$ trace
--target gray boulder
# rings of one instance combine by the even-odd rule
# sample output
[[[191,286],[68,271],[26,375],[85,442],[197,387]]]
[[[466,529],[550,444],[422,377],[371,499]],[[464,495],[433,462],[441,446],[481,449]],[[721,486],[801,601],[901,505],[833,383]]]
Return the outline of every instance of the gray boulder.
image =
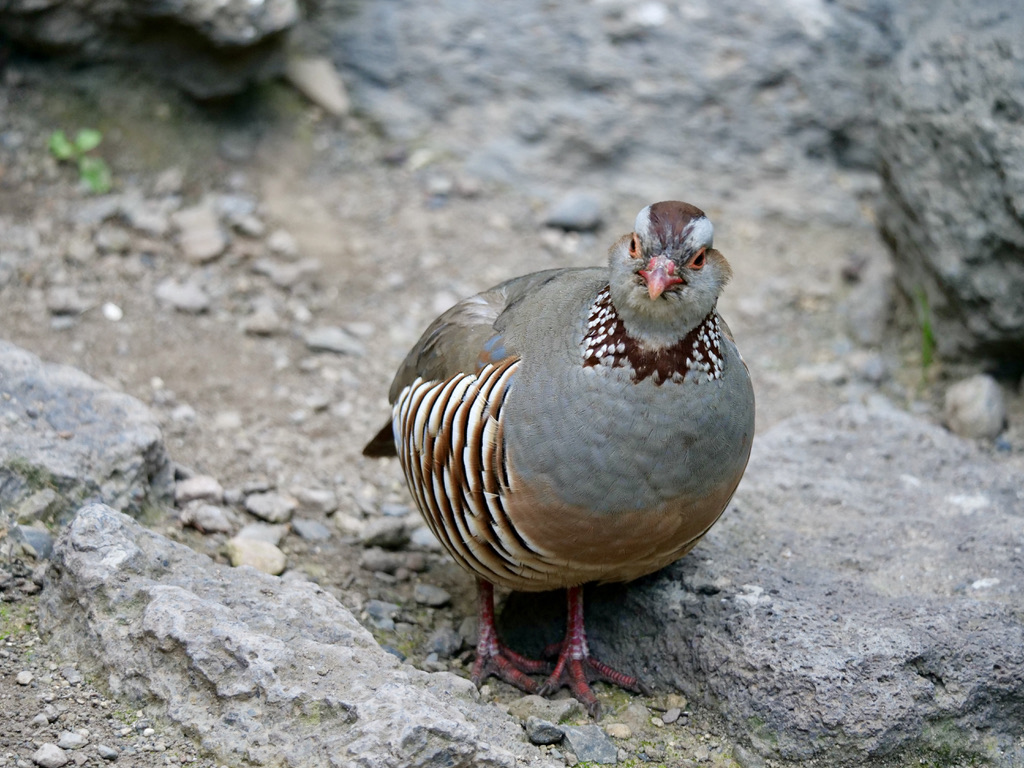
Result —
[[[899,285],[914,304],[926,297],[939,353],[949,357],[999,358],[1019,362],[1024,352],[1024,15],[1017,0],[949,1],[940,4],[899,54],[879,98],[879,149],[884,193],[878,212],[880,230],[894,251]]]
[[[1020,735],[1024,730],[1024,467],[1020,458],[1002,462],[937,426],[878,403],[875,407],[846,406],[828,416],[800,418],[780,424],[756,440],[748,469],[732,506],[694,552],[668,569],[633,586],[596,589],[587,597],[592,646],[604,659],[658,687],[676,690],[721,712],[734,736],[765,756],[839,766],[916,764],[919,758],[991,762],[1002,767],[1024,765]]]
[[[199,98],[220,97],[238,92],[253,81],[283,67],[280,51],[284,33],[298,22],[300,15],[298,0],[266,0],[254,3],[247,0],[115,0],[103,3],[92,0],[9,0],[0,3],[0,26],[8,37],[24,45],[85,61],[128,61],[147,68]]]
[[[471,682],[447,673],[428,674],[403,665],[377,645],[373,638],[337,600],[311,582],[278,579],[247,568],[228,568],[140,526],[132,519],[100,504],[81,508],[55,545],[52,569],[40,603],[40,627],[53,645],[79,661],[82,672],[106,680],[112,692],[179,724],[222,762],[266,765],[392,768],[407,766],[475,766],[554,765],[525,741],[520,725],[493,706],[481,703]]]
[[[42,362],[37,356],[0,339],[0,485],[0,507],[17,515],[23,505],[28,518],[52,522],[65,521],[84,500],[97,500],[133,515],[142,513],[146,505],[170,500],[173,492],[173,475],[156,418],[139,400],[113,390],[73,367]]]

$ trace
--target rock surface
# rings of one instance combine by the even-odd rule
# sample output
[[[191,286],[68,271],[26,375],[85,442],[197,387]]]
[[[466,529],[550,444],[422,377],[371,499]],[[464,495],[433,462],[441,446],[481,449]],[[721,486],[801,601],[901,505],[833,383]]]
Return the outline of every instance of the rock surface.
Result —
[[[884,195],[878,210],[882,232],[894,248],[899,286],[914,303],[924,291],[939,352],[946,355],[998,358],[1019,362],[1024,352],[1024,17],[1016,0],[987,0],[978,4],[953,0],[938,5],[927,23],[914,33],[887,78],[878,107],[880,118],[879,145]]]
[[[54,497],[47,494],[46,520],[65,519],[85,500],[97,500],[137,516],[146,504],[169,500],[173,490],[172,472],[156,418],[136,399],[109,388],[75,368],[43,362],[36,356],[0,339],[0,427],[4,433],[0,443],[0,507],[14,510],[43,490],[55,491]]]
[[[139,526],[130,518],[100,504],[82,507],[55,547],[52,575],[40,605],[41,628],[90,675],[105,676],[112,691],[179,723],[222,761],[313,766],[514,766],[517,756],[535,766],[552,764],[526,743],[519,725],[492,706],[479,704],[472,684],[447,673],[429,675],[406,666],[384,651],[341,604],[310,582],[281,580],[249,569],[229,569]]]
[[[283,34],[301,18],[297,0],[270,0],[254,3],[243,0],[170,0],[135,2],[128,0],[98,3],[87,0],[52,1],[16,0],[0,6],[0,24],[8,37],[30,47],[67,54],[74,59],[88,61],[128,60],[158,74],[199,98],[214,98],[236,93],[258,77],[263,77],[281,66],[279,49]]]
[[[1015,766],[1024,761],[1024,745],[1016,739],[1024,727],[1024,490],[1022,462],[1000,463],[947,431],[880,403],[873,408],[849,405],[827,416],[786,421],[756,440],[747,473],[732,506],[693,553],[667,570],[632,587],[594,591],[589,607],[593,645],[606,661],[720,709],[736,735],[763,755],[789,759],[821,758],[829,765],[862,765],[868,760],[944,754]]]

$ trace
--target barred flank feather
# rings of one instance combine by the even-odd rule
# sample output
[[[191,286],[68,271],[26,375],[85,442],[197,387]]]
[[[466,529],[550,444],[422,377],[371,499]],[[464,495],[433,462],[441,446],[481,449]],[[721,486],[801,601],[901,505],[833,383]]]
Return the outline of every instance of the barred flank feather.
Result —
[[[433,533],[460,565],[490,581],[501,584],[509,576],[521,579],[541,578],[556,567],[541,548],[523,538],[514,528],[505,510],[505,502],[514,489],[505,451],[502,407],[520,360],[509,358],[494,365],[487,365],[477,374],[460,373],[444,381],[425,381],[419,377],[400,393],[393,407],[393,428],[399,456],[411,493]]]

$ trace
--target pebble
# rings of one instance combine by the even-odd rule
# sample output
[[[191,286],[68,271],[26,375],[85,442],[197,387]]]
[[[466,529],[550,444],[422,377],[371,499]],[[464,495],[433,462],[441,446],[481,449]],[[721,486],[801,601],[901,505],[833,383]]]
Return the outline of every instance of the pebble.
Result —
[[[579,761],[603,764],[616,764],[618,749],[605,732],[598,726],[592,725],[584,726],[562,726],[565,745],[570,748]]]
[[[284,539],[288,532],[288,525],[282,524],[269,524],[260,522],[247,524],[237,533],[235,538],[241,538],[267,542],[276,546]]]
[[[428,642],[428,647],[431,653],[436,654],[438,658],[447,659],[454,657],[462,649],[463,643],[462,637],[458,631],[448,625],[444,625],[435,630]]]
[[[175,503],[180,507],[194,501],[203,501],[216,504],[222,501],[224,492],[220,483],[210,475],[196,475],[190,478],[179,481],[175,484]]]
[[[68,731],[63,731],[59,736],[57,744],[58,747],[65,750],[73,750],[82,748],[88,744],[88,739],[80,733]]]
[[[274,575],[279,575],[286,569],[286,557],[280,549],[271,543],[264,541],[236,537],[229,540],[226,544],[226,550],[229,560],[233,566],[237,567],[245,565],[251,566],[262,572]]]
[[[547,745],[556,744],[562,741],[565,735],[563,730],[558,726],[550,722],[537,717],[531,716],[526,720],[525,729],[527,737],[532,744],[539,745]]]
[[[328,489],[308,488],[294,488],[292,493],[299,503],[301,508],[329,515],[337,510],[339,505],[337,497],[334,491]]]
[[[409,542],[409,537],[404,520],[386,517],[372,519],[366,523],[360,534],[360,541],[365,547],[377,546],[389,549],[399,549]]]
[[[33,672],[26,670],[17,673],[16,680],[17,684],[23,686],[27,686],[31,684],[34,678]]]
[[[47,294],[46,302],[48,311],[54,315],[78,315],[88,310],[91,305],[88,301],[82,298],[74,287],[66,286],[59,286],[50,289]]]
[[[405,517],[411,513],[412,511],[408,505],[388,502],[381,505],[381,514],[388,517]]]
[[[601,201],[593,194],[581,191],[574,191],[567,194],[553,204],[548,210],[545,216],[544,223],[550,227],[554,227],[568,231],[593,231],[600,227],[602,223]]]
[[[36,752],[32,754],[31,758],[34,763],[42,768],[60,768],[68,763],[69,759],[65,752],[55,744],[49,743],[44,743]]]
[[[211,301],[209,296],[202,287],[193,282],[180,283],[171,278],[166,278],[157,285],[155,292],[157,299],[171,306],[178,311],[191,314],[200,314],[206,312],[209,308]]]
[[[621,723],[609,723],[604,726],[605,732],[612,738],[623,740],[628,739],[632,737],[632,730],[628,725]]]
[[[574,699],[567,699],[551,700],[535,695],[527,695],[513,701],[508,708],[508,714],[524,722],[532,716],[554,723],[560,723],[568,719],[582,716],[584,712],[582,705]]]
[[[858,379],[874,384],[879,384],[885,381],[889,375],[888,367],[883,356],[876,352],[861,350],[856,350],[846,357],[847,366]]]
[[[249,335],[260,336],[270,336],[278,334],[284,331],[285,325],[280,316],[271,306],[262,305],[258,308],[242,322],[242,330]]]
[[[413,597],[416,602],[420,604],[432,607],[441,607],[448,604],[451,599],[450,593],[440,587],[433,585],[421,583],[417,583],[414,587],[413,592]]]
[[[299,254],[299,250],[298,245],[293,235],[285,229],[277,229],[268,236],[266,243],[271,252],[289,258],[296,258]]]
[[[373,572],[382,572],[392,574],[399,569],[406,566],[405,553],[387,551],[379,547],[370,547],[361,554],[359,563],[363,569]]]
[[[330,529],[320,522],[303,518],[294,518],[291,522],[292,528],[300,538],[310,541],[324,541],[329,539],[331,535]]]
[[[99,744],[96,748],[98,755],[103,759],[109,761],[113,761],[117,759],[119,755],[117,750],[104,744]]]
[[[345,116],[349,111],[350,101],[343,80],[331,60],[326,57],[290,57],[285,65],[285,76],[291,84],[313,102],[335,117]]]
[[[664,713],[661,718],[664,724],[668,725],[676,722],[681,717],[681,709],[674,707]]]
[[[413,546],[418,549],[434,552],[444,552],[443,546],[429,528],[425,524],[415,528],[410,535],[409,539],[409,543]]]
[[[125,317],[125,310],[120,307],[112,301],[104,301],[100,309],[104,317],[112,323],[118,323]]]
[[[102,251],[106,253],[124,253],[128,251],[131,246],[132,240],[130,233],[122,227],[111,224],[105,224],[99,228],[93,238],[94,244]]]
[[[178,231],[178,242],[185,257],[192,263],[206,263],[220,256],[227,247],[228,241],[222,229],[216,212],[210,204],[204,202],[196,206],[179,210],[171,216],[171,222]]]
[[[377,600],[369,600],[365,605],[366,612],[375,626],[386,631],[393,631],[395,627],[394,617],[398,614],[399,606],[393,603]]]
[[[363,343],[348,332],[338,326],[321,326],[310,330],[306,335],[305,342],[310,350],[358,356],[365,354],[365,347]]]
[[[267,522],[274,523],[280,523],[289,521],[298,505],[297,500],[290,496],[271,491],[269,492],[253,493],[246,497],[245,504],[245,509],[255,516]]]
[[[1006,422],[1006,410],[1002,391],[997,383],[992,377],[985,374],[979,374],[953,384],[946,392],[944,410],[944,416],[947,426],[957,435],[970,439],[994,439],[1004,429]]]
[[[84,681],[84,677],[79,670],[72,666],[66,666],[61,671],[61,676],[71,685],[76,685],[80,684]]]
[[[189,503],[179,516],[179,519],[183,525],[190,526],[203,533],[228,533],[233,529],[233,525],[225,509],[219,506],[199,501]]]

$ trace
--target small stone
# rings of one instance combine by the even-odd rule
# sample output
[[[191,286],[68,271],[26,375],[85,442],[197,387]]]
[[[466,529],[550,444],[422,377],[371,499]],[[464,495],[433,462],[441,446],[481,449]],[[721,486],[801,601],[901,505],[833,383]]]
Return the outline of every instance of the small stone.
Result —
[[[310,488],[293,488],[292,493],[299,503],[300,508],[329,515],[337,510],[339,505],[337,497],[334,491],[328,489]]]
[[[969,439],[994,439],[1004,429],[1006,422],[1006,410],[1002,392],[997,382],[990,375],[978,374],[955,384],[947,390],[945,398],[944,416],[946,424],[954,433]]]
[[[625,740],[632,737],[632,730],[628,725],[621,723],[609,723],[604,726],[605,731],[610,737],[621,740]]]
[[[269,524],[260,522],[247,524],[236,534],[236,538],[241,538],[267,542],[276,546],[284,539],[288,532],[288,526],[284,524]]]
[[[305,340],[306,346],[312,350],[359,356],[365,354],[365,347],[362,342],[340,327],[332,326],[322,326],[310,330],[306,335]]]
[[[443,552],[444,548],[432,531],[425,525],[420,525],[411,532],[409,543],[414,547],[418,549],[434,552]]]
[[[72,666],[66,666],[61,671],[61,675],[69,684],[74,685],[80,684],[83,682],[84,678],[79,670]]]
[[[382,517],[371,520],[364,527],[360,535],[360,541],[365,547],[377,546],[389,549],[397,549],[403,547],[409,540],[406,526],[403,519]]]
[[[856,350],[847,357],[846,362],[852,373],[859,379],[874,384],[879,384],[885,381],[889,374],[888,367],[882,355],[876,352]]]
[[[16,680],[17,684],[23,686],[27,686],[31,684],[34,678],[33,672],[26,670],[17,673]]]
[[[338,512],[333,515],[332,521],[341,533],[347,536],[361,536],[366,526],[366,521],[349,513]]]
[[[476,647],[478,643],[479,633],[478,618],[472,614],[463,618],[459,625],[458,632],[463,644],[468,647]],[[559,718],[556,722],[561,722]]]
[[[532,716],[554,723],[560,723],[571,718],[582,716],[584,712],[582,705],[575,699],[550,700],[536,695],[526,695],[512,702],[508,708],[508,714],[524,722]]]
[[[664,724],[668,725],[676,722],[681,715],[681,710],[675,707],[666,711],[661,718]]]
[[[31,723],[36,726],[40,726],[49,724],[49,721],[47,717],[44,713],[39,713],[32,719]]]
[[[56,745],[51,743],[44,743],[36,752],[32,754],[31,758],[34,763],[42,768],[61,768],[68,763],[69,759],[64,751]]]
[[[413,598],[417,603],[433,607],[441,607],[448,604],[451,599],[451,595],[445,589],[429,584],[418,583],[414,586],[413,593]]]
[[[210,475],[196,475],[190,478],[179,481],[175,484],[175,503],[180,507],[194,501],[203,501],[216,504],[222,501],[224,492],[220,483]]]
[[[380,629],[387,631],[393,631],[395,627],[394,617],[398,614],[399,606],[395,604],[378,600],[369,600],[365,605],[365,609],[373,624]]]
[[[59,286],[50,289],[47,294],[47,308],[52,315],[78,315],[88,310],[92,304],[80,296],[74,287],[66,286]]]
[[[56,722],[60,717],[60,712],[53,704],[47,704],[44,708],[42,713],[46,718],[49,723]]]
[[[363,551],[360,557],[360,567],[372,572],[382,572],[392,574],[396,572],[399,568],[404,567],[405,561],[404,554],[385,550],[378,547],[371,547]]]
[[[270,336],[281,333],[286,328],[280,316],[271,306],[260,306],[242,322],[242,328],[245,333],[256,336]]]
[[[695,747],[693,751],[693,757],[696,762],[708,762],[710,759],[710,749],[705,745],[702,744]]]
[[[123,319],[124,313],[121,307],[111,302],[104,302],[101,308],[101,311],[105,319],[112,322],[118,322]]]
[[[30,523],[43,520],[58,510],[63,500],[56,491],[50,488],[45,488],[35,492],[18,503],[14,510],[15,517],[18,523]]]
[[[448,659],[453,657],[461,650],[463,643],[460,633],[447,624],[436,629],[428,641],[428,649],[442,659]]]
[[[299,250],[297,242],[289,231],[282,229],[277,229],[268,236],[267,241],[267,246],[273,253],[290,258],[296,258],[299,254]]]
[[[668,694],[665,698],[665,705],[667,709],[676,708],[681,710],[685,710],[687,706],[687,701],[685,697],[679,694]]]
[[[110,224],[104,224],[97,231],[93,238],[94,244],[102,251],[106,253],[124,253],[128,251],[132,243],[131,234],[121,226]]]
[[[202,287],[192,282],[180,283],[171,278],[166,278],[157,285],[155,292],[156,298],[179,311],[190,314],[200,314],[206,312],[209,308],[211,301],[209,296]]]
[[[222,254],[227,247],[228,241],[221,227],[216,212],[210,204],[204,203],[196,206],[180,210],[172,215],[171,220],[178,232],[178,242],[185,257],[192,263],[203,263],[213,260]]]
[[[412,510],[407,505],[387,502],[381,505],[381,514],[390,517],[404,517],[410,514]]]
[[[348,95],[343,81],[330,59],[323,57],[290,57],[285,65],[285,76],[291,84],[313,102],[321,107],[330,114],[337,117],[347,114],[350,106]]]
[[[537,717],[531,716],[526,720],[525,729],[527,737],[532,744],[539,745],[549,745],[558,743],[563,740],[564,734],[562,728],[550,722]]]
[[[113,761],[117,759],[119,755],[118,751],[104,744],[101,744],[96,747],[97,754],[103,759],[109,761]]]
[[[587,192],[575,191],[567,194],[549,208],[545,216],[545,222],[547,226],[569,231],[593,231],[600,227],[602,223],[601,203],[597,197]]]
[[[267,522],[274,523],[281,523],[290,520],[299,503],[290,496],[271,491],[262,493],[253,493],[246,497],[245,508],[252,514]]]
[[[62,749],[67,750],[73,750],[82,748],[88,744],[88,739],[81,734],[76,732],[66,731],[61,733],[58,738],[57,746]]]
[[[219,506],[198,501],[194,501],[188,504],[178,517],[182,524],[194,528],[202,533],[229,533],[234,526],[225,509]]]
[[[254,272],[265,275],[278,287],[286,289],[293,287],[305,277],[316,272],[320,269],[320,263],[315,259],[305,259],[292,263],[284,263],[271,259],[259,259],[251,265]]]
[[[608,736],[599,726],[592,725],[584,726],[563,726],[565,745],[572,750],[579,761],[603,764],[615,764],[617,760],[617,748]]]
[[[301,518],[294,518],[291,522],[292,528],[299,537],[305,540],[312,541],[325,541],[329,539],[331,535],[330,529],[325,525],[317,521]]]
[[[254,539],[239,538],[235,537],[226,542],[226,550],[229,560],[233,566],[237,567],[245,565],[251,566],[262,572],[274,575],[280,575],[286,568],[286,557],[280,549],[271,543]]]

